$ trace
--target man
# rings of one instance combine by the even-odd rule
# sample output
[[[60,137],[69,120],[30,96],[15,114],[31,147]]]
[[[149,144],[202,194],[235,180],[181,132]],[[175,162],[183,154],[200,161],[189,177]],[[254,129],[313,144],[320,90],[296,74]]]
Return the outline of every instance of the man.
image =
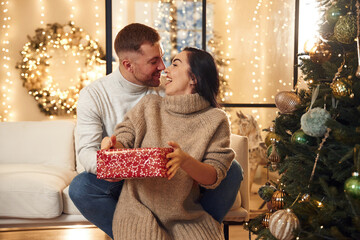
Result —
[[[124,27],[117,35],[113,46],[119,59],[119,68],[112,73],[92,83],[81,91],[77,107],[77,128],[76,132],[77,142],[76,150],[79,160],[86,170],[74,178],[70,186],[69,193],[72,200],[81,213],[91,222],[101,229],[112,238],[112,222],[115,209],[121,190],[123,182],[115,179],[109,180],[100,180],[96,178],[96,151],[100,149],[101,140],[106,136],[111,136],[117,123],[122,122],[125,114],[146,94],[164,94],[156,89],[160,84],[160,76],[165,67],[162,57],[163,53],[160,42],[160,37],[156,30],[144,25],[136,23]],[[227,176],[222,182],[219,187],[213,190],[204,190],[200,205],[220,223],[234,202],[242,178],[241,168],[237,161],[233,161]]]

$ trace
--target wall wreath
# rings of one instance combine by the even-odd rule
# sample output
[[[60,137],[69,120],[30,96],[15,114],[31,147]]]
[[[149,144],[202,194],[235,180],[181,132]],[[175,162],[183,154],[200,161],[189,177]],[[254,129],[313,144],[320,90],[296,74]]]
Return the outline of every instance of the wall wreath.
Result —
[[[23,81],[23,85],[38,103],[39,109],[47,115],[71,115],[76,116],[76,106],[80,90],[90,82],[105,74],[105,64],[103,51],[96,41],[92,40],[81,28],[75,26],[71,23],[63,25],[55,23],[53,24],[47,24],[46,28],[39,28],[35,30],[35,36],[28,36],[29,41],[23,47],[21,52],[22,60],[16,67],[20,70],[20,76]],[[67,85],[62,82],[68,81]],[[74,69],[73,71],[68,69]]]

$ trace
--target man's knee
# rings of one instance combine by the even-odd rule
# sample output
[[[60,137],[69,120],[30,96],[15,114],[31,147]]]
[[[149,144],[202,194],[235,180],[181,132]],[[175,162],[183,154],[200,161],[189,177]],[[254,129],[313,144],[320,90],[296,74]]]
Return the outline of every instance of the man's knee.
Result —
[[[72,181],[69,186],[69,195],[72,201],[76,202],[77,200],[82,198],[83,193],[84,189],[84,185],[87,180],[88,176],[88,173],[84,172],[78,174]]]

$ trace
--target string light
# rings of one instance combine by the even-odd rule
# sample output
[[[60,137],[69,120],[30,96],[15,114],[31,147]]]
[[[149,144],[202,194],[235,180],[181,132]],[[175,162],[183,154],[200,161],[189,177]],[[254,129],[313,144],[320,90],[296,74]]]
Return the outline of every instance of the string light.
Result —
[[[253,98],[256,99],[260,96],[258,95],[260,94],[256,93],[258,91],[257,84],[261,84],[261,80],[260,78],[256,79],[256,74],[259,70],[259,66],[262,66],[261,62],[261,58],[257,56],[258,48],[260,44],[262,44],[260,40],[259,39],[260,34],[259,31],[260,17],[258,17],[258,15],[260,8],[262,4],[262,0],[259,0],[257,5],[256,6],[256,10],[254,11],[254,15],[255,15],[252,19],[255,23],[256,34],[255,32],[256,39],[254,42],[255,48],[254,46],[253,51],[255,55],[254,59],[249,63],[255,67],[255,71],[252,72],[253,77],[254,77],[251,82],[255,85],[254,88],[255,93],[253,94]],[[263,69],[261,69],[261,74],[264,74]]]
[[[218,73],[222,75],[223,75],[224,79],[223,84],[227,84],[227,82],[230,78],[229,75],[232,71],[230,57],[230,53],[232,50],[231,36],[230,23],[232,16],[232,6],[230,0],[226,0],[226,6],[227,12],[225,22],[226,31],[225,40],[225,52],[223,52],[226,58],[222,58],[222,62],[223,62],[225,66],[221,73]],[[233,94],[232,91],[229,90],[225,88],[222,99],[221,99],[223,102],[228,101]]]
[[[1,88],[0,90],[1,94],[0,117],[0,121],[4,122],[11,121],[14,115],[10,102],[12,101],[12,87],[13,83],[11,79],[10,64],[10,43],[9,39],[10,25],[11,18],[9,15],[9,1],[1,1],[1,13],[2,11],[1,17],[4,22],[3,22],[1,31],[2,35],[1,42],[1,65],[5,74],[5,80],[1,84]]]
[[[265,24],[268,25],[272,24],[274,18],[283,20],[283,24],[278,26],[273,26],[273,33],[283,32],[290,27],[289,23],[290,19],[284,16],[285,11],[281,9],[277,10],[276,7],[279,6],[285,7],[288,5],[275,2],[278,6],[274,6],[274,2],[271,0],[259,0],[254,11],[254,16],[252,20],[255,26],[255,39],[253,42],[253,52],[254,56],[250,63],[254,68],[251,81],[254,91],[253,96],[254,102],[266,102],[269,100],[264,96],[261,100],[260,97],[265,95],[260,92],[264,91],[262,80],[265,76],[271,76],[271,69],[280,67],[291,68],[291,66],[285,61],[284,66],[278,66],[276,62],[269,64],[266,61],[266,53],[271,53],[275,50],[278,51],[280,56],[284,59],[288,56],[286,51],[280,48],[286,49],[290,47],[286,43],[281,46],[277,47],[277,49],[271,48],[266,49],[266,44],[262,41],[268,39],[269,34],[268,31],[269,27],[261,27]],[[279,86],[292,86],[292,79],[277,79]],[[272,99],[276,98],[274,93],[271,98]],[[276,93],[280,91],[280,89],[276,89]],[[270,82],[268,85],[274,84]],[[272,17],[277,14],[278,16]]]
[[[45,20],[44,22],[45,18],[45,8],[43,0],[39,0],[40,8],[40,25],[43,26],[45,25]]]
[[[143,7],[144,11],[143,9],[143,15],[145,19],[144,20],[145,24],[149,24],[150,20],[149,19],[151,10],[150,5],[150,4],[145,2]]]
[[[76,9],[74,5],[73,4],[73,0],[69,0],[69,2],[71,6],[70,16],[69,16],[71,24],[73,25],[75,24],[74,20],[75,16],[75,11]]]
[[[99,42],[100,32],[100,22],[99,7],[97,1],[98,0],[94,0],[95,6],[94,8],[95,12],[95,20],[96,30],[96,34],[95,41]]]
[[[116,16],[116,18],[114,22],[115,29],[116,31],[114,32],[117,32],[125,26],[125,22],[127,18],[127,11],[123,10],[127,8],[127,4],[126,6],[127,1],[119,0],[121,1],[116,1],[112,3],[116,6],[114,6],[114,9],[117,9],[118,13],[114,15]]]

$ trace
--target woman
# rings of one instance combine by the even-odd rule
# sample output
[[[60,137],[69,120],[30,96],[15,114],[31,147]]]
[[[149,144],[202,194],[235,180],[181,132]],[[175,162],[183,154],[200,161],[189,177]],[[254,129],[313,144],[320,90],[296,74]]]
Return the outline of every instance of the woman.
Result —
[[[162,178],[126,179],[118,203],[113,220],[113,227],[114,239],[181,239],[208,240],[223,239],[222,229],[219,223],[203,210],[199,202],[199,185],[208,188],[215,188],[224,178],[234,156],[233,150],[229,148],[230,144],[230,131],[229,122],[225,112],[219,109],[216,100],[219,87],[218,74],[214,60],[209,53],[195,48],[186,48],[174,58],[171,65],[165,71],[167,78],[165,86],[166,97],[151,95],[145,96],[126,116],[123,122],[117,125],[115,129],[116,139],[107,137],[102,140],[102,149],[113,147],[137,148],[144,147],[174,147],[174,152],[168,154],[168,179]]]

